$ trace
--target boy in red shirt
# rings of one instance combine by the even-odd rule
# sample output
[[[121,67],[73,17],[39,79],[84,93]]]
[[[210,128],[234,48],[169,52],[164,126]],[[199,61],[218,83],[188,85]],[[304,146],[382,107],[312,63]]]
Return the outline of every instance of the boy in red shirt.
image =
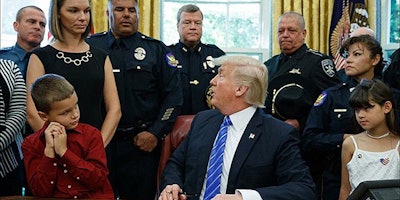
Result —
[[[108,179],[108,170],[106,164],[106,156],[101,134],[99,130],[87,124],[79,123],[80,113],[78,103],[78,98],[73,87],[66,79],[61,76],[53,74],[47,74],[38,78],[31,86],[31,94],[39,115],[46,122],[40,130],[29,136],[23,142],[22,147],[27,176],[28,184],[34,196],[43,197],[70,198],[82,198],[91,199],[95,198],[110,199],[114,198],[113,191]]]

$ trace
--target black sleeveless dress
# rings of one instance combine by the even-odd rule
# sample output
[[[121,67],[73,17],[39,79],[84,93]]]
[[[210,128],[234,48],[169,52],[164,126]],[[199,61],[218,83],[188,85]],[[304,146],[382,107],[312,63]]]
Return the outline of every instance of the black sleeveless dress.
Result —
[[[107,55],[105,51],[92,47],[91,46],[89,51],[82,53],[72,53],[60,51],[49,45],[42,48],[36,49],[32,52],[38,56],[44,66],[45,74],[51,73],[60,75],[66,78],[74,87],[77,94],[81,117],[80,122],[86,123],[92,125],[100,130],[104,117],[104,103],[103,98],[104,79],[105,75],[104,70],[104,65]]]

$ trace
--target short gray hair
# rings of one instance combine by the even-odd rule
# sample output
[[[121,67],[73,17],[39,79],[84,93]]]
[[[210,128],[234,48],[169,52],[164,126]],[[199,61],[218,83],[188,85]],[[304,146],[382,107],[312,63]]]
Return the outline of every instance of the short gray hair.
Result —
[[[303,16],[299,13],[293,11],[289,11],[284,13],[279,17],[278,23],[279,25],[280,20],[283,18],[289,17],[294,18],[296,18],[299,24],[299,26],[303,31],[305,28],[305,21]]]
[[[203,20],[203,15],[199,7],[193,4],[188,4],[183,6],[179,9],[179,10],[177,14],[177,23],[181,22],[180,21],[180,17],[182,13],[182,12],[186,12],[193,13],[199,11],[200,11],[202,18]]]

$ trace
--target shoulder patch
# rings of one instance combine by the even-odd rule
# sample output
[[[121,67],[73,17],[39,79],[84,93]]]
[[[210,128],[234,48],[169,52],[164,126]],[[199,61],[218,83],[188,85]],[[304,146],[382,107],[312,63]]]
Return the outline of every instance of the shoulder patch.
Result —
[[[170,52],[166,54],[166,61],[169,66],[173,68],[176,68],[178,64],[178,60],[175,59],[174,55]]]
[[[332,60],[330,59],[325,59],[321,61],[321,66],[323,70],[329,77],[333,77],[335,74],[335,68]]]
[[[314,107],[316,107],[322,105],[326,99],[327,95],[327,92],[325,91],[323,91],[318,97],[314,103]]]
[[[322,57],[325,55],[320,52],[316,50],[312,49],[308,49],[307,52],[309,52],[315,55]]]

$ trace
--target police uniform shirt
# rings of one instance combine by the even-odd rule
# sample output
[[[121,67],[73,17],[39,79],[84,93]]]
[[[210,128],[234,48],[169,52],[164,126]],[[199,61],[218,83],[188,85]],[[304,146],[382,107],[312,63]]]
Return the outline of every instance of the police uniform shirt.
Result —
[[[321,93],[314,104],[314,105],[310,112],[304,131],[303,138],[306,148],[310,148],[306,151],[311,151],[335,152],[340,153],[344,134],[354,134],[358,132],[355,128],[352,120],[354,113],[348,102],[352,91],[358,83],[353,77],[345,83],[341,83],[329,88]]]
[[[169,132],[182,104],[183,100],[182,88],[179,73],[176,69],[176,61],[173,54],[169,52],[166,46],[160,41],[149,37],[137,32],[131,36],[123,38],[115,39],[111,31],[92,35],[86,42],[95,47],[100,48],[108,52],[111,61],[120,99],[122,115],[118,128],[142,126],[150,127],[146,130],[156,135],[160,139]]]
[[[332,60],[326,55],[314,50],[309,49],[304,43],[297,51],[290,55],[285,55],[282,53],[273,57],[264,63],[268,69],[269,77],[269,82],[279,75],[291,73],[294,74],[298,74],[309,80],[311,84],[315,86],[319,89],[318,93],[322,92],[323,90],[336,84],[340,82],[339,78],[337,77],[335,68]],[[272,95],[268,93],[267,99],[265,104],[266,108],[264,109],[266,113],[271,113]],[[305,113],[303,118],[298,119],[303,126],[307,117],[307,113]],[[280,89],[278,88],[269,88],[270,92],[274,89]]]
[[[312,174],[318,178],[322,178],[324,190],[323,188],[323,199],[337,199],[340,187],[341,159],[341,150],[344,134],[355,134],[359,132],[357,129],[357,123],[353,120],[354,112],[348,102],[352,91],[358,83],[354,78],[350,78],[346,83],[341,83],[329,88],[321,93],[315,102],[313,107],[310,112],[302,135],[301,144],[303,155],[311,170]]]
[[[26,79],[26,75],[27,67],[29,59],[30,54],[28,53],[16,43],[15,45],[11,47],[7,47],[0,50],[0,58],[7,60],[12,60],[18,67],[24,78],[25,81]]]
[[[309,49],[304,43],[297,51],[290,55],[285,56],[283,53],[275,56],[270,59],[264,63],[267,66],[269,74],[269,81],[278,76],[282,74],[289,73],[299,74],[312,81],[313,84],[318,87],[321,91],[336,84],[340,82],[335,72],[336,72],[333,62],[330,57],[317,51]],[[285,58],[286,56],[288,60],[286,62],[280,61]]]
[[[178,62],[177,67],[180,72],[181,76],[184,97],[184,101],[181,114],[195,114],[201,111],[209,109],[206,99],[206,93],[209,87],[209,82],[218,72],[218,68],[213,64],[213,59],[226,54],[221,49],[214,45],[199,43],[193,49],[188,47],[181,42],[175,44],[168,46],[174,55]]]

